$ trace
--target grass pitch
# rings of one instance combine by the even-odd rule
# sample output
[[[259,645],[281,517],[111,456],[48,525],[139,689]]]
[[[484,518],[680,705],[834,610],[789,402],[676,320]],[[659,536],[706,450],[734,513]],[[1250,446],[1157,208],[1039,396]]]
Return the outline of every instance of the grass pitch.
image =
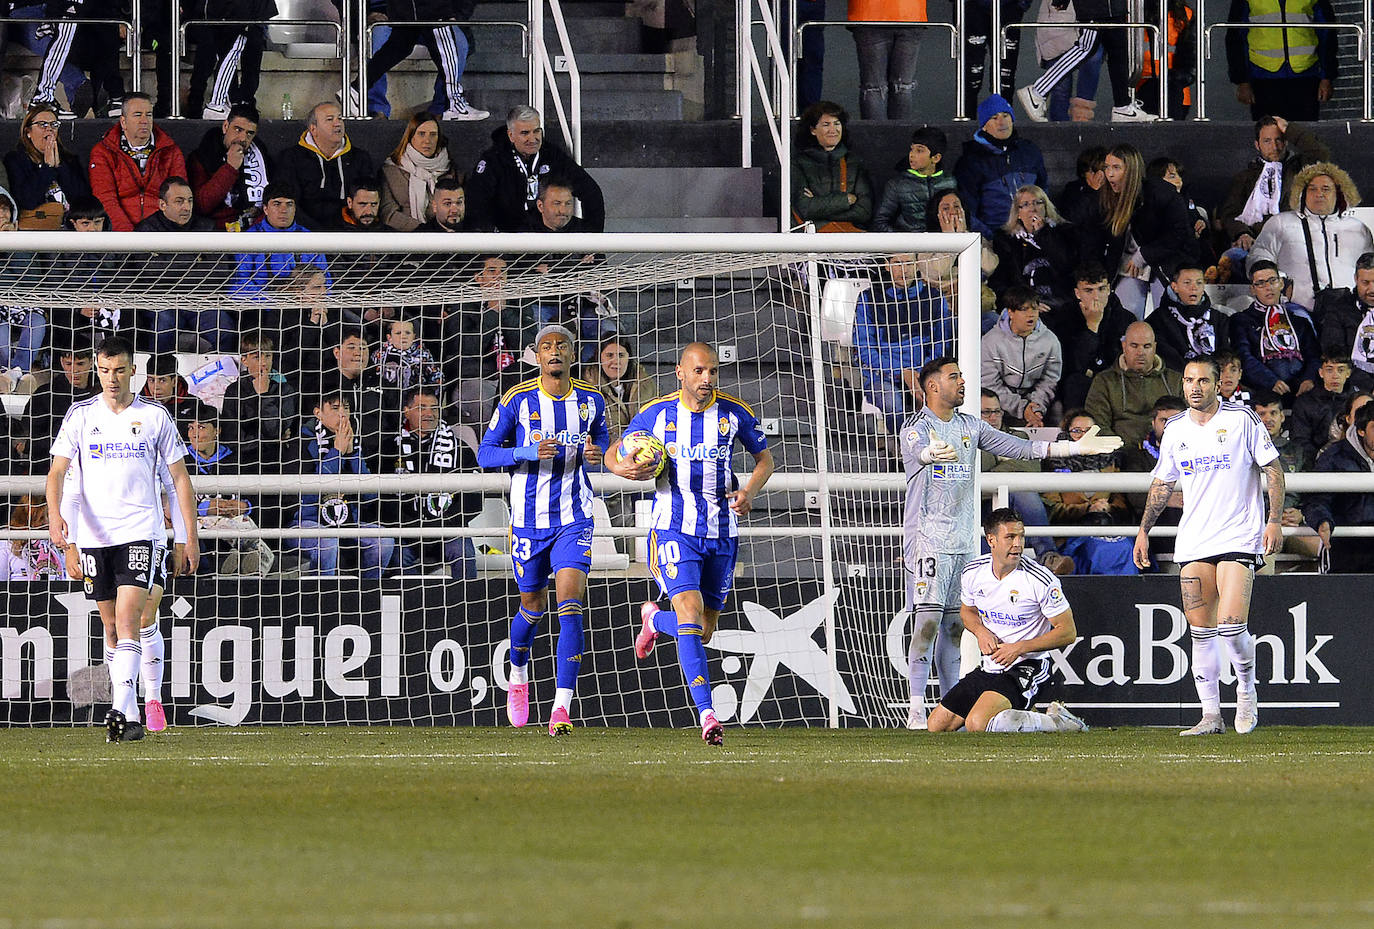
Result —
[[[1095,731],[1084,735],[934,736],[896,731],[728,730],[725,750],[710,750],[693,731],[583,729],[557,742],[532,726],[528,731],[477,729],[176,729],[135,744],[105,745],[99,730],[11,730],[0,733],[0,929],[208,929],[212,927],[679,927],[1122,926],[1216,927],[1374,926],[1374,731],[1357,729],[1260,728],[1252,735],[1180,740],[1172,730]]]

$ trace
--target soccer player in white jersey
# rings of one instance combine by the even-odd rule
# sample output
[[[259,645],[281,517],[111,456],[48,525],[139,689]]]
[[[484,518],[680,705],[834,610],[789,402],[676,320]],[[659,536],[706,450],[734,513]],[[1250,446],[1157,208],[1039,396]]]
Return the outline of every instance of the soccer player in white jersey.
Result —
[[[963,624],[978,640],[982,663],[946,692],[928,718],[928,729],[933,732],[955,731],[962,726],[969,731],[1006,732],[1086,731],[1087,725],[1059,702],[1051,703],[1046,714],[1030,710],[1036,696],[1051,676],[1052,662],[1048,652],[1073,643],[1077,628],[1057,576],[1033,560],[1023,557],[1025,543],[1024,522],[1014,510],[1004,507],[991,512],[984,526],[990,553],[968,562],[961,575],[961,610]]]
[[[510,724],[525,727],[529,718],[529,662],[537,628],[546,611],[548,579],[553,576],[559,625],[554,706],[548,723],[551,737],[572,733],[571,704],[583,657],[585,604],[593,534],[593,493],[585,466],[600,463],[609,439],[604,396],[593,386],[570,375],[576,355],[574,334],[560,325],[545,325],[536,335],[535,348],[541,376],[510,389],[500,401],[478,450],[479,466],[511,470],[511,556],[521,603],[511,622],[510,668],[507,710]]]
[[[155,558],[154,579],[149,591],[140,620],[140,674],[145,696],[144,718],[147,731],[160,732],[167,728],[166,712],[161,700],[165,666],[165,640],[160,630],[158,611],[167,583],[167,563],[165,546],[160,557]],[[75,535],[81,496],[79,459],[74,459],[68,469],[62,501],[64,518],[68,524],[69,543],[64,560],[68,576],[76,580],[84,580],[87,594],[92,595],[93,591],[90,579],[85,577],[81,565],[80,540]],[[169,512],[174,532],[174,548],[178,557],[184,558],[187,532],[181,509],[178,504],[172,476],[164,461],[159,468],[164,514]],[[117,638],[114,628],[106,628],[104,638],[104,662],[108,670],[112,667],[116,654]]]
[[[1184,503],[1173,555],[1179,566],[1183,608],[1191,632],[1193,675],[1202,708],[1201,722],[1179,734],[1185,736],[1224,733],[1220,704],[1219,685],[1223,644],[1237,678],[1234,726],[1239,733],[1250,733],[1258,723],[1254,640],[1247,628],[1254,570],[1283,545],[1281,522],[1285,485],[1281,462],[1267,429],[1253,409],[1218,398],[1220,369],[1214,357],[1191,359],[1183,369],[1183,391],[1189,409],[1167,421],[1134,552],[1136,565],[1149,567],[1148,534],[1162,512],[1176,484],[1181,485]]]
[[[674,637],[688,690],[698,712],[704,742],[723,745],[723,729],[714,712],[705,647],[715,630],[731,588],[738,549],[738,518],[751,512],[752,501],[774,471],[774,462],[756,415],[746,403],[717,389],[720,359],[712,346],[694,341],[685,348],[676,369],[680,390],[646,403],[629,423],[625,432],[648,431],[660,439],[666,448],[666,465],[657,480],[649,536],[650,568],[673,609],[662,610],[652,603],[644,603],[635,648],[638,659],[646,658],[659,634]],[[637,481],[652,477],[652,466],[621,457],[619,443],[614,445],[606,464],[615,473]],[[732,466],[735,439],[752,454],[755,464],[746,482],[741,487]]]
[[[107,740],[116,742],[144,737],[135,691],[142,650],[140,635],[145,605],[166,540],[159,489],[159,469],[164,463],[170,472],[187,529],[187,542],[174,561],[175,573],[194,572],[199,560],[199,542],[195,526],[193,490],[183,460],[186,450],[168,412],[161,405],[135,397],[129,385],[133,374],[133,346],[121,337],[108,338],[97,351],[96,368],[102,393],[70,407],[52,445],[53,460],[46,486],[52,543],[67,551],[69,528],[61,507],[65,474],[74,459],[80,462],[81,495],[76,532],[82,543],[81,568],[89,583],[107,634],[113,629],[116,638],[115,653],[110,665],[113,707],[106,717]]]
[[[942,694],[947,694],[959,679],[962,627],[959,579],[965,564],[977,551],[978,504],[973,481],[980,448],[1002,457],[1026,460],[1110,453],[1123,444],[1118,436],[1099,436],[1095,425],[1080,440],[1047,442],[1022,439],[997,430],[977,416],[958,409],[965,401],[965,382],[955,358],[943,355],[925,364],[917,375],[926,399],[924,408],[903,422],[901,444],[907,486],[904,510],[904,559],[907,601],[913,616],[913,632],[908,655],[911,704],[907,721],[908,729],[925,729],[928,722],[924,696],[929,676],[932,646]]]

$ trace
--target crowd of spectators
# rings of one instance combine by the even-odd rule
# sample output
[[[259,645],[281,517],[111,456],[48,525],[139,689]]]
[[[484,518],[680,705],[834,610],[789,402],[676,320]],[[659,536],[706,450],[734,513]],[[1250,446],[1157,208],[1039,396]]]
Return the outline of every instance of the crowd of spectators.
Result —
[[[848,145],[845,110],[824,100],[802,114],[794,172],[793,218],[825,231],[975,231],[983,236],[983,333],[980,363],[985,402],[1008,427],[1067,433],[1093,425],[1126,441],[1117,461],[1064,463],[1063,471],[1152,469],[1164,420],[1182,409],[1182,370],[1193,357],[1217,357],[1223,398],[1251,405],[1264,419],[1292,470],[1374,470],[1352,413],[1342,409],[1354,392],[1374,387],[1374,235],[1354,210],[1361,201],[1355,182],[1311,131],[1268,115],[1255,123],[1253,160],[1237,171],[1220,204],[1201,205],[1188,194],[1182,161],[1167,154],[1150,160],[1131,144],[1082,151],[1073,180],[1053,186],[1041,150],[1018,133],[1008,101],[990,95],[977,106],[977,127],[958,153],[944,130],[920,125],[910,134],[910,151],[882,192],[876,191],[860,153]],[[953,270],[940,258],[898,255],[873,270],[855,309],[852,357],[866,396],[892,434],[922,400],[910,373],[952,346]],[[1125,526],[1138,516],[1139,502],[1120,494],[1100,500],[1047,494],[1038,508],[1019,500],[1029,524],[1100,521]],[[1284,523],[1322,531],[1365,514],[1338,493],[1335,504],[1316,509],[1292,498],[1283,515]],[[1066,539],[1058,546],[1082,570],[1135,570],[1128,554],[1106,545]],[[1316,536],[1299,534],[1286,550],[1302,557],[1317,557]]]
[[[233,300],[137,307],[7,308],[0,322],[0,393],[29,394],[21,414],[0,419],[10,473],[42,472],[56,427],[71,404],[97,392],[92,351],[107,335],[129,335],[140,353],[141,393],[167,406],[184,432],[196,473],[427,473],[475,470],[475,443],[500,394],[532,371],[521,358],[537,324],[553,319],[570,324],[587,339],[584,374],[606,390],[623,424],[657,388],[636,364],[631,344],[614,336],[613,309],[599,292],[530,303],[506,297],[508,255],[449,258],[441,254],[330,256],[308,252],[253,252],[250,235],[266,232],[571,232],[602,231],[605,202],[597,182],[556,145],[544,139],[539,111],[516,106],[483,152],[468,162],[450,149],[436,115],[420,114],[406,122],[395,150],[378,158],[350,140],[338,103],[327,101],[312,108],[296,142],[279,152],[264,151],[257,138],[259,115],[249,104],[233,104],[187,156],[154,119],[154,103],[144,94],[126,94],[117,120],[84,160],[59,144],[59,114],[43,103],[28,112],[9,162],[17,193],[0,190],[0,227],[170,233],[221,230],[244,236],[242,251],[129,255],[71,252],[35,255],[25,271],[63,282],[109,283],[150,267],[189,288],[218,288]],[[208,527],[328,528],[391,525],[462,526],[482,508],[480,494],[423,494],[389,501],[370,496],[204,495],[197,504]],[[356,540],[304,537],[273,550],[222,543],[205,560],[206,570],[266,571],[281,549],[296,551],[312,571],[333,575],[342,564],[373,575],[389,568],[473,572],[472,540],[397,541],[384,535]],[[428,269],[437,280],[464,273],[480,299],[422,306],[341,307],[330,295]],[[543,273],[564,260],[553,257],[520,270]],[[568,263],[596,262],[597,255],[576,255]]]
[[[1127,440],[1118,461],[1069,461],[1067,471],[1149,468],[1188,359],[1213,354],[1223,362],[1223,396],[1256,406],[1297,468],[1370,461],[1351,398],[1374,385],[1374,237],[1353,213],[1360,192],[1319,139],[1287,118],[1329,97],[1330,45],[1322,35],[1311,61],[1289,48],[1277,71],[1267,70],[1263,35],[1233,29],[1238,95],[1256,99],[1255,158],[1235,175],[1224,202],[1199,204],[1185,185],[1187,165],[1167,153],[1152,160],[1131,144],[1082,151],[1074,178],[1051,178],[1042,151],[1017,131],[1014,106],[1000,95],[979,98],[987,42],[968,22],[971,137],[955,140],[941,127],[916,125],[895,176],[880,190],[848,135],[844,108],[819,100],[801,115],[792,170],[791,218],[824,231],[974,231],[982,237],[983,395],[1009,427],[1074,435],[1093,425]],[[0,327],[0,392],[32,393],[22,419],[9,419],[5,446],[12,471],[35,467],[67,407],[95,390],[90,350],[106,334],[132,335],[147,358],[143,391],[175,411],[201,474],[244,468],[331,473],[462,471],[495,399],[528,372],[521,357],[532,328],[556,318],[580,332],[584,376],[607,392],[614,426],[655,390],[597,293],[526,302],[509,300],[503,286],[513,256],[486,255],[466,270],[483,298],[438,306],[341,310],[327,297],[336,289],[383,278],[405,260],[378,253],[341,266],[316,253],[256,253],[247,247],[219,258],[161,256],[189,277],[221,274],[237,304],[231,309],[6,308]],[[167,101],[109,89],[106,102],[115,122],[86,157],[66,149],[56,130],[71,114],[49,91],[108,79],[83,26],[62,62],[50,61],[5,165],[11,189],[0,195],[0,227],[81,231],[583,232],[604,229],[607,204],[594,178],[543,134],[539,111],[516,106],[482,152],[463,157],[445,139],[444,120],[486,117],[467,102],[461,83],[468,38],[459,26],[404,27],[403,5],[414,19],[462,20],[473,12],[469,2],[404,4],[374,1],[374,92],[394,59],[423,44],[439,66],[434,105],[407,120],[390,152],[369,151],[352,139],[335,100],[311,107],[296,141],[278,152],[263,149],[254,104],[260,28],[200,25],[190,104],[215,119],[196,147],[183,151],[157,123]],[[865,391],[892,432],[923,402],[913,372],[954,345],[954,262],[906,254],[887,257],[855,308],[854,355]],[[309,528],[465,522],[481,507],[477,496],[422,495],[389,502],[363,495],[293,501],[218,497],[200,501],[203,517]],[[1105,62],[1118,120],[1148,119],[1149,93],[1124,86],[1123,30],[1080,30],[1061,48],[1036,41],[1046,76],[1016,95],[1031,120],[1082,109]],[[906,119],[914,115],[915,49],[911,29],[856,26],[863,116]],[[384,535],[351,543],[313,537],[293,544],[316,570],[332,574],[342,558],[365,572],[440,562],[468,574],[474,551],[460,542],[398,544]],[[1041,498],[1045,521],[1128,520],[1135,509],[1127,496]],[[1295,500],[1284,514],[1324,532],[1352,512],[1338,500],[1320,511]],[[65,255],[51,260],[91,280],[117,272],[105,256]],[[1110,551],[1074,544],[1079,569],[1124,562]],[[1170,3],[1171,47],[1185,48],[1188,7]],[[263,553],[234,549],[207,560],[251,570]],[[912,14],[905,2],[861,6],[873,22]],[[1079,19],[1120,19],[1117,4],[1078,2]],[[178,371],[175,352],[213,355],[201,368]],[[531,265],[537,271],[599,259],[577,255]],[[1170,108],[1189,106],[1186,82],[1170,89]],[[1013,43],[999,66],[1009,87],[1017,53]],[[228,18],[219,3],[199,3],[197,16]],[[368,95],[368,110],[386,115],[385,91]],[[1002,21],[1017,22],[1025,10],[1008,3]],[[1211,283],[1233,285],[1225,298],[1207,293]],[[1255,14],[1238,0],[1233,20]],[[273,12],[267,0],[245,18]]]

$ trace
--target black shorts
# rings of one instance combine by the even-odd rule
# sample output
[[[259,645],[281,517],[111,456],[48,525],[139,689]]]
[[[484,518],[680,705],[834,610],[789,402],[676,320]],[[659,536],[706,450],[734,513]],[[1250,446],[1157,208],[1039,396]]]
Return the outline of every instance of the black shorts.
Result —
[[[1193,563],[1203,563],[1215,566],[1223,562],[1235,562],[1256,570],[1263,567],[1265,563],[1264,554],[1239,552],[1227,552],[1219,554],[1190,560],[1182,563],[1179,567],[1181,568]]]
[[[1047,657],[1019,661],[1005,671],[991,672],[979,668],[966,675],[940,699],[939,704],[961,718],[967,718],[974,706],[984,693],[991,691],[1005,696],[1014,709],[1024,710],[1030,707],[1037,693],[1049,680],[1051,672],[1051,660]]]
[[[154,585],[165,585],[165,545],[150,541],[142,541],[81,550],[81,565],[85,580],[85,592],[98,602],[115,600],[118,587],[130,586],[150,590]]]

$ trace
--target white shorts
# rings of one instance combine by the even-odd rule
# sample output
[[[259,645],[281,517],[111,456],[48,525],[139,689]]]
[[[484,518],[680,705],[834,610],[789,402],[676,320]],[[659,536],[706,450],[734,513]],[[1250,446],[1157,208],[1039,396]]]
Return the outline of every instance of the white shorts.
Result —
[[[906,566],[907,594],[908,604],[913,607],[936,606],[945,609],[959,610],[961,605],[961,592],[960,577],[969,557],[965,554],[930,552],[918,549]]]

